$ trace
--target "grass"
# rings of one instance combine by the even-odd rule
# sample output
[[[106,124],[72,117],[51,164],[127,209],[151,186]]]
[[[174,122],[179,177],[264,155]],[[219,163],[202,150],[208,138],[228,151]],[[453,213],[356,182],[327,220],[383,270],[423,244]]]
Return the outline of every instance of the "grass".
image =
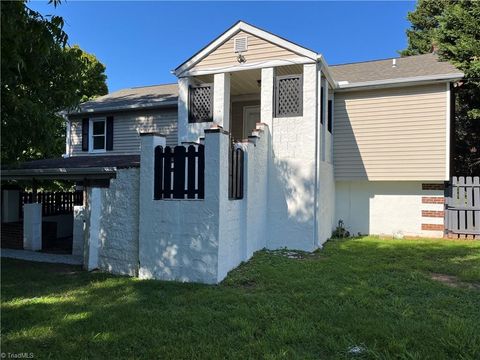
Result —
[[[11,353],[28,352],[37,358],[84,359],[96,358],[193,359],[234,358],[293,359],[480,359],[480,243],[474,241],[422,240],[386,240],[370,237],[354,239],[329,241],[324,249],[311,254],[299,254],[299,258],[291,258],[284,252],[259,252],[247,263],[234,270],[223,283],[217,286],[141,280],[100,273],[88,273],[71,266],[32,263],[2,259],[1,309],[2,351]]]

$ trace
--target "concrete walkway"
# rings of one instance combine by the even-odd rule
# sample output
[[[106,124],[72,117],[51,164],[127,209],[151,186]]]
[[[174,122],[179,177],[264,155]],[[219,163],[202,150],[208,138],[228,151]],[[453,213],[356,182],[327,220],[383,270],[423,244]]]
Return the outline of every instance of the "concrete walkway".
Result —
[[[50,263],[56,263],[74,265],[82,265],[82,260],[80,256],[75,256],[67,254],[55,254],[45,253],[23,250],[5,249],[1,249],[1,257],[8,258],[30,261]]]

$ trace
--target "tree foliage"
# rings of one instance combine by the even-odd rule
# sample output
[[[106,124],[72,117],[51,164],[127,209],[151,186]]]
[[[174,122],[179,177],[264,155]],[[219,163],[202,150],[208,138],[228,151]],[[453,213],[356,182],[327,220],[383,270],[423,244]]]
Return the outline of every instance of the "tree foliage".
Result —
[[[83,100],[107,93],[105,67],[93,55],[83,52],[78,46],[67,47],[68,37],[63,29],[64,21],[59,15],[45,17],[35,11],[29,9],[26,2],[11,1],[2,3],[1,10],[1,110],[2,114],[1,127],[2,132],[1,157],[3,163],[11,163],[31,159],[61,155],[64,150],[65,124],[60,112],[74,108]]]
[[[435,50],[442,60],[448,60],[465,73],[465,80],[459,83],[455,89],[456,94],[454,127],[455,131],[454,152],[454,175],[480,175],[480,169],[480,30],[480,1],[464,1],[442,0],[438,1],[420,0],[413,12],[409,13],[408,18],[413,26],[407,31],[408,47],[400,53],[405,56],[427,53]]]

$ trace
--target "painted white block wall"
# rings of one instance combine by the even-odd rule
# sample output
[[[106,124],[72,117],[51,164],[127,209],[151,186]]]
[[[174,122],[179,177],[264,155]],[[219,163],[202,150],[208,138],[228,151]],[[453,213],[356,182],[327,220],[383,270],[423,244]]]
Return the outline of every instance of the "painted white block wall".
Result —
[[[25,250],[37,251],[42,249],[42,203],[31,203],[24,205],[23,230],[23,246]]]
[[[164,143],[164,138],[152,135],[142,137],[140,184],[139,258],[140,265],[139,277],[205,283],[217,283],[224,279],[228,272],[252,256],[253,252],[265,247],[267,176],[265,164],[268,148],[268,131],[258,130],[259,137],[252,138],[252,142],[241,144],[245,152],[245,178],[244,199],[234,200],[228,198],[228,161],[230,141],[227,133],[219,129],[207,131],[205,135],[205,198],[201,200],[174,199],[160,200],[153,200],[154,166],[154,147]]]
[[[165,138],[153,135],[142,136],[141,152],[140,195],[139,250],[139,277],[145,279],[153,278],[158,279],[210,283],[217,283],[218,257],[218,229],[219,209],[218,205],[219,179],[219,159],[218,155],[219,143],[218,134],[206,134],[205,144],[205,200],[153,200],[154,166],[154,146],[165,144]]]
[[[346,227],[353,234],[362,233],[360,234],[392,235],[399,232],[406,236],[442,237],[444,232],[438,231],[425,231],[421,229],[421,223],[443,224],[443,218],[422,218],[421,210],[443,210],[443,204],[422,204],[422,196],[443,196],[443,190],[422,190],[422,182],[412,181],[336,181],[336,203],[335,224],[341,218],[344,222]]]
[[[98,264],[99,268],[106,270],[112,273],[136,276],[138,271],[138,249],[139,217],[139,176],[140,170],[137,168],[129,168],[125,169],[117,169],[116,178],[110,180],[110,187],[101,189],[101,204],[100,235],[99,239],[100,243]]]
[[[316,245],[314,241],[316,221],[315,216],[316,138],[317,64],[304,64],[303,85],[303,117],[272,118],[273,104],[273,81],[274,71],[270,69],[262,69],[261,110],[262,121],[269,126],[271,137],[271,152],[269,156],[268,167],[269,186],[268,197],[268,231],[267,248],[274,248],[285,247],[310,251],[315,249]]]

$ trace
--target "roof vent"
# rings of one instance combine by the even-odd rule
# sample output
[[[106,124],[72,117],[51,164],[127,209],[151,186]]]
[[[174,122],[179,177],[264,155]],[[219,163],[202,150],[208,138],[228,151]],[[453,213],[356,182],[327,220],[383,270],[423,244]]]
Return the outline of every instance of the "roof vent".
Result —
[[[247,46],[248,46],[247,42],[247,38],[246,36],[244,37],[238,37],[234,39],[234,51],[237,53],[241,53],[247,51]]]
[[[392,67],[395,68],[397,67],[396,63],[396,59],[394,57],[392,60]]]

